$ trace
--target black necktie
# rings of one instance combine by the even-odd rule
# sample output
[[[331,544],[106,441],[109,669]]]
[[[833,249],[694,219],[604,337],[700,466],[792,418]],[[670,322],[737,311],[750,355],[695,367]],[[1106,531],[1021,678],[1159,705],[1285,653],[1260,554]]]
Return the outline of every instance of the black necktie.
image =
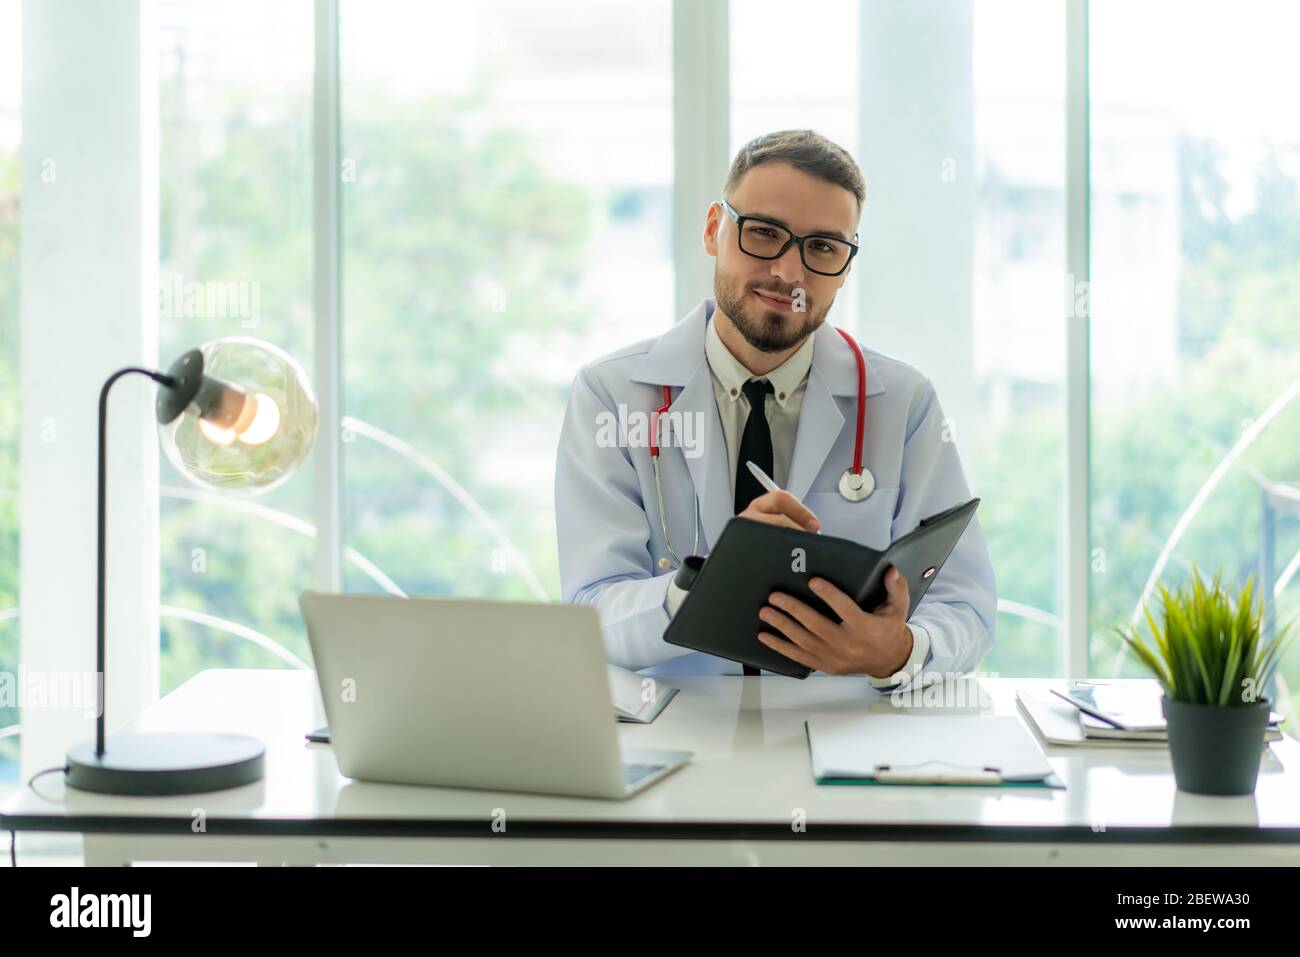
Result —
[[[765,407],[765,398],[774,391],[771,382],[750,380],[742,388],[751,408],[742,436],[737,461],[734,503],[736,515],[742,513],[754,499],[766,491],[745,464],[750,460],[771,477],[773,470],[773,451],[771,435]]]
[[[741,440],[737,464],[734,502],[736,515],[740,513],[757,497],[766,491],[745,464],[751,461],[771,477],[773,470],[773,451],[770,428],[766,413],[765,398],[775,390],[769,381],[749,380],[742,388],[750,406],[750,411]],[[743,675],[756,677],[761,671],[757,668],[746,663],[743,667]]]

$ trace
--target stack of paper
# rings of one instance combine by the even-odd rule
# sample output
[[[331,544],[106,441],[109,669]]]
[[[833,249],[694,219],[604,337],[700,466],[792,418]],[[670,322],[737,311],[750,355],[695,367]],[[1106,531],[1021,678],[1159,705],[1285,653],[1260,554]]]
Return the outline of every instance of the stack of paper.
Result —
[[[1161,711],[1161,689],[1155,680],[1114,683],[1076,680],[1070,682],[1066,694],[1017,692],[1017,702],[1022,711],[1048,744],[1066,746],[1088,745],[1148,748],[1167,748],[1168,744],[1165,720]],[[1282,739],[1278,725],[1283,717],[1273,712],[1263,743]]]
[[[607,665],[611,698],[618,721],[647,724],[652,722],[680,689],[666,685],[652,677],[645,676],[611,665]]]

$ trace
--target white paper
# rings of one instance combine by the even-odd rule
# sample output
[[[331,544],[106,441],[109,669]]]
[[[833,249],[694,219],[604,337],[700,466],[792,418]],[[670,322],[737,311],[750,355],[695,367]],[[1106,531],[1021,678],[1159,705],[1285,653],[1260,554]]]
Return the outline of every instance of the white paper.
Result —
[[[613,706],[616,712],[627,717],[639,718],[643,712],[653,706],[653,701],[644,701],[642,696],[644,676],[612,665],[607,665],[608,678]]]
[[[813,715],[807,720],[813,769],[816,777],[874,778],[877,766],[888,765],[895,771],[937,763],[951,767],[955,775],[996,767],[1004,780],[1030,781],[1043,779],[1053,771],[1035,740],[1014,716],[919,716],[870,714],[866,715]]]

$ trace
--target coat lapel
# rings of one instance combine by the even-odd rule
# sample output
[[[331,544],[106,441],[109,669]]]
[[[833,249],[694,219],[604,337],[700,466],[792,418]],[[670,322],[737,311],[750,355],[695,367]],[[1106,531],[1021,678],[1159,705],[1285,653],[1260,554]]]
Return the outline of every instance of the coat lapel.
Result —
[[[711,373],[703,351],[706,324],[715,307],[714,299],[706,299],[656,341],[631,376],[634,381],[655,386],[682,387],[674,396],[669,411],[690,418],[700,441],[701,455],[686,457],[680,443],[664,447],[664,454],[683,456],[698,498],[705,543],[710,550],[734,512],[734,495],[731,486],[725,440],[716,404]]]
[[[858,393],[857,363],[853,350],[832,325],[824,322],[814,334],[814,351],[797,429],[788,482],[788,491],[802,501],[823,468],[845,424],[845,415],[841,410],[838,398],[848,398],[849,412],[853,419],[849,428],[856,424],[856,401]],[[885,388],[867,358],[867,397],[883,393]],[[864,428],[870,428],[870,403]],[[849,468],[853,462],[846,460],[842,468]]]
[[[710,371],[706,362],[700,364],[695,374],[674,400],[672,409],[692,419],[701,438],[701,455],[684,457],[699,498],[703,533],[710,551],[726,525],[734,515],[734,493],[729,472],[729,462]],[[685,454],[679,448],[677,454]]]
[[[715,309],[714,299],[706,299],[654,343],[631,375],[633,381],[656,386],[682,387],[673,399],[670,410],[691,417],[701,439],[701,456],[687,457],[679,443],[665,447],[664,454],[683,455],[698,497],[705,540],[710,550],[734,513],[734,490],[710,372],[704,350],[705,325]],[[845,397],[853,404],[857,396],[857,364],[852,350],[832,325],[824,322],[814,335],[814,351],[797,430],[788,483],[789,491],[802,501],[825,464],[846,422],[838,399]],[[867,358],[867,397],[886,391]],[[866,429],[872,427],[868,406]],[[855,406],[849,405],[850,414],[856,415]]]
[[[787,485],[791,494],[802,502],[816,477],[821,470],[844,425],[844,417],[831,390],[824,377],[814,365],[810,370],[801,409]]]

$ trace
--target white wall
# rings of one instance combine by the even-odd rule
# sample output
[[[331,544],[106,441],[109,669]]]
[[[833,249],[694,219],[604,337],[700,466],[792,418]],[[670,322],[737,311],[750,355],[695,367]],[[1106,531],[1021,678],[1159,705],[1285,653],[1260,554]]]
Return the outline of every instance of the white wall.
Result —
[[[113,371],[125,365],[157,366],[157,57],[153,0],[103,0],[74,3],[27,2],[23,8],[21,397],[21,662],[28,674],[94,670],[95,624],[97,411],[99,389]],[[140,711],[158,695],[158,449],[152,409],[155,386],[141,376],[119,380],[110,403],[107,639],[110,730]],[[21,713],[23,773],[61,764],[67,747],[93,737],[94,721],[79,709],[25,707]]]
[[[673,0],[674,77],[674,188],[673,192],[674,322],[684,316],[704,298],[713,296],[714,260],[703,252],[704,215],[710,203],[719,199],[731,158],[729,147],[729,33],[727,0]]]

